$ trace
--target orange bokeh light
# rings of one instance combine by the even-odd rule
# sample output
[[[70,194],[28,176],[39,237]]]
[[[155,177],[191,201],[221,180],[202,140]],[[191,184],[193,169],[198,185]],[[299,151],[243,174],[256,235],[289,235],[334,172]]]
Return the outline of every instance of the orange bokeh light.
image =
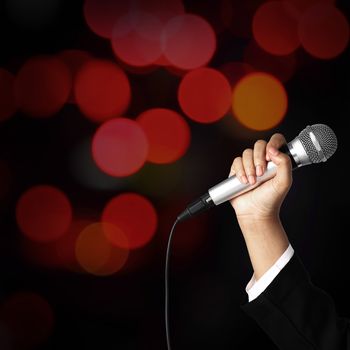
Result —
[[[178,92],[178,97],[181,108],[187,116],[195,121],[202,123],[212,123],[222,118],[228,112],[231,102],[231,87],[225,76],[220,72],[211,68],[200,68],[190,72],[185,75],[180,84]]]
[[[336,57],[344,51],[348,44],[349,40],[349,25],[346,18],[342,12],[332,5],[326,2],[321,2],[309,8],[301,17],[299,25],[299,33],[302,45],[307,52],[316,58],[325,59],[331,59]]]
[[[208,22],[204,19],[196,15],[188,14],[183,14],[174,17],[167,22],[164,28],[162,37],[164,53],[165,58],[173,65],[181,69],[188,70],[198,68],[207,64],[213,56],[216,49],[216,37],[214,31]]]
[[[256,130],[266,130],[275,127],[282,120],[286,113],[288,102],[287,94],[282,84],[275,78],[268,74],[259,72],[257,73],[251,73],[240,81],[236,86],[233,93],[232,105],[234,114],[238,121],[248,128]]]
[[[113,274],[119,271],[123,267],[127,260],[129,254],[127,238],[120,229],[109,223],[95,223],[86,227],[80,234],[76,242],[75,251],[77,260],[83,269],[88,272],[95,275],[104,276]],[[123,243],[123,248],[112,245],[105,235],[105,229],[107,229],[114,238]]]
[[[128,246],[125,246],[125,241],[120,241],[119,236],[115,236],[115,232],[110,230],[108,226],[104,227],[106,235],[113,244],[120,247],[134,249],[139,248],[147,244],[152,238],[156,232],[158,220],[156,211],[151,202],[144,197],[135,193],[124,193],[110,200],[104,208],[102,216],[102,221],[105,223],[110,223],[117,227],[127,236]]]
[[[74,92],[77,104],[84,115],[91,120],[97,122],[101,122],[114,117],[122,115],[127,109],[129,105],[131,97],[131,90],[128,78],[124,71],[115,64],[106,60],[100,60],[94,59],[83,65],[77,74],[74,86]]]
[[[64,62],[58,58],[47,56],[39,56],[30,59],[24,64],[18,73],[15,82],[15,94],[18,105],[22,111],[33,117],[48,117],[57,113],[67,101],[71,90],[72,80],[70,72]]]
[[[106,173],[112,176],[121,177],[128,176],[136,172],[143,166],[146,161],[149,147],[147,138],[143,130],[139,124],[133,120],[125,118],[117,118],[106,122],[97,129],[92,141],[92,156],[97,166]]]
[[[37,294],[30,292],[17,292],[4,301],[4,302],[0,307],[0,323],[8,329],[12,341],[11,344],[11,349],[33,349],[38,347],[46,341],[53,331],[54,321],[54,314],[52,309],[48,302],[44,298]]]
[[[21,195],[16,207],[16,216],[19,227],[23,233],[29,238],[35,241],[44,242],[54,241],[66,233],[71,223],[72,217],[72,207],[66,195],[60,190],[54,187],[46,185],[40,185],[31,188]]]
[[[17,104],[15,99],[14,90],[14,77],[11,73],[4,69],[0,68],[0,122],[8,119],[16,112],[17,108]]]
[[[164,164],[173,162],[182,157],[189,147],[190,141],[190,129],[187,123],[182,116],[172,110],[160,108],[154,108],[141,113],[137,119],[138,122],[143,129],[148,139],[149,143],[148,161],[159,164]]]
[[[284,3],[280,1],[270,1],[272,2],[267,2],[261,5],[256,12],[254,17],[252,26],[254,37],[258,44],[265,50],[270,53],[277,55],[286,55],[291,53],[299,47],[300,43],[298,32],[298,21],[288,10],[288,6]]]

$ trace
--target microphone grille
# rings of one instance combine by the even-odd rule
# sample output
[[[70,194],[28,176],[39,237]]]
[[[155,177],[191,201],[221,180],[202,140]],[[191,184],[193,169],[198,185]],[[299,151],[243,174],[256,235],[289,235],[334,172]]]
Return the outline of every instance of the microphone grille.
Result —
[[[298,136],[304,148],[309,159],[313,163],[318,163],[324,161],[329,159],[335,152],[337,148],[337,138],[335,134],[331,128],[324,124],[314,124],[314,125],[306,127]],[[320,147],[322,152],[321,154],[319,150],[318,151],[315,144],[311,137],[311,133],[314,135]],[[323,152],[324,157],[321,156]]]

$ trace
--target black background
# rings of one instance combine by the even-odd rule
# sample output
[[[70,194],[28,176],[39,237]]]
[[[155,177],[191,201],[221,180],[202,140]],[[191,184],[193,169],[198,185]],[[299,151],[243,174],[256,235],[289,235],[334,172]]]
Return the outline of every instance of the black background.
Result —
[[[32,264],[24,259],[19,248],[20,236],[15,217],[15,207],[20,194],[35,184],[49,183],[61,188],[69,195],[75,208],[99,211],[108,199],[116,195],[119,191],[100,191],[87,189],[76,182],[69,169],[69,154],[79,138],[90,137],[97,126],[83,118],[75,105],[67,105],[54,117],[47,120],[34,120],[20,113],[0,125],[0,158],[7,162],[12,170],[11,186],[5,201],[0,203],[0,302],[15,292],[23,290],[37,292],[48,300],[55,313],[55,328],[50,338],[39,349],[75,348],[80,349],[165,349],[163,311],[163,274],[166,236],[177,210],[227,176],[232,159],[260,138],[266,139],[274,132],[282,132],[289,141],[308,124],[324,123],[332,127],[338,138],[338,150],[328,163],[303,168],[294,172],[294,183],[282,209],[282,220],[293,246],[304,262],[315,284],[326,290],[334,299],[340,315],[350,316],[350,305],[348,287],[350,280],[350,260],[348,241],[348,191],[350,63],[349,49],[337,58],[329,61],[313,59],[300,49],[297,59],[303,63],[293,78],[286,85],[290,104],[287,115],[279,127],[265,132],[249,131],[228,118],[212,125],[201,125],[188,120],[192,134],[191,147],[185,156],[175,165],[181,168],[182,176],[167,196],[153,196],[150,190],[137,190],[152,200],[160,216],[168,214],[154,240],[140,252],[134,254],[135,261],[141,261],[137,267],[107,278],[102,278],[46,268]],[[183,254],[174,253],[171,276],[171,324],[174,349],[247,349],[266,346],[270,349],[275,348],[264,334],[239,308],[246,300],[245,287],[252,273],[245,246],[231,207],[225,204],[187,223],[178,226],[175,240],[186,242],[188,236],[201,236],[201,244]],[[114,59],[108,41],[100,38],[90,31],[84,21],[82,13],[83,0],[63,2],[57,17],[42,30],[26,30],[6,17],[5,4],[1,3],[0,40],[0,66],[15,73],[30,56],[41,54],[54,54],[62,50],[75,48],[88,51],[97,57]],[[127,116],[135,117],[143,110],[154,107],[166,107],[181,111],[175,98],[179,79],[161,68],[146,75],[129,74],[135,96]],[[240,59],[245,42],[224,31],[218,38],[218,50],[209,66],[216,67],[225,62]],[[164,177],[172,170],[172,165],[161,167],[147,165],[144,173],[157,174],[164,186],[173,179]],[[197,13],[199,1],[184,1],[187,11]],[[162,100],[157,97],[157,89],[166,89],[168,98]],[[349,17],[347,0],[336,4]],[[237,130],[234,135],[226,131],[229,119],[233,130]],[[216,1],[206,1],[207,8],[215,8]],[[148,96],[138,103],[137,93]]]

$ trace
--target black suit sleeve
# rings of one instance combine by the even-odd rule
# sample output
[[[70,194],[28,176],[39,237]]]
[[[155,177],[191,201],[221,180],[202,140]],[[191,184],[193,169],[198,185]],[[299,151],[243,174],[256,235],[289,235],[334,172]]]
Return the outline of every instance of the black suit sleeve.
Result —
[[[328,350],[350,350],[350,322],[337,316],[333,299],[322,290],[312,284],[308,274],[298,256],[294,253],[292,258],[262,294],[251,302],[242,306],[243,310],[256,321],[265,332],[281,350],[309,350],[313,349]]]

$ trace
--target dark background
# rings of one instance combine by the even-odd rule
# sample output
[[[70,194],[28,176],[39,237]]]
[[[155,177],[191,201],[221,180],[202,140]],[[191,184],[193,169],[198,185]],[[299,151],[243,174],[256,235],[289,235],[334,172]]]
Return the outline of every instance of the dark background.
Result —
[[[20,233],[16,223],[15,210],[17,199],[28,187],[42,183],[49,183],[61,188],[68,194],[76,210],[98,212],[107,200],[117,194],[118,190],[101,191],[89,189],[77,183],[70,171],[70,153],[77,140],[92,136],[96,125],[82,117],[76,106],[67,104],[55,117],[45,120],[31,119],[20,113],[0,125],[0,159],[6,161],[12,171],[10,186],[5,199],[0,202],[0,303],[17,291],[32,291],[46,298],[54,311],[55,325],[51,335],[38,349],[74,348],[79,349],[165,349],[163,274],[166,238],[173,219],[184,205],[227,176],[232,159],[260,138],[266,139],[275,132],[282,132],[290,141],[307,125],[322,123],[329,125],[338,137],[338,150],[328,163],[299,169],[294,174],[294,183],[282,209],[282,220],[293,246],[304,262],[315,284],[326,290],[335,300],[339,315],[350,316],[350,304],[348,292],[350,266],[348,249],[348,165],[350,70],[349,49],[334,60],[324,61],[310,58],[300,49],[297,60],[302,63],[293,78],[285,84],[289,99],[288,113],[282,123],[274,129],[263,132],[244,129],[229,116],[211,125],[198,124],[188,120],[192,134],[191,147],[184,157],[174,165],[156,167],[148,164],[142,171],[145,179],[154,177],[165,194],[151,194],[155,184],[146,187],[132,185],[122,190],[135,190],[151,199],[158,211],[161,223],[155,237],[149,245],[131,254],[131,263],[121,273],[103,278],[39,266],[25,259],[20,250]],[[246,300],[245,287],[252,273],[245,246],[232,209],[227,203],[177,227],[171,273],[171,330],[174,349],[249,349],[255,346],[275,348],[262,331],[239,308]],[[27,30],[6,17],[5,4],[1,2],[0,41],[0,66],[15,73],[30,56],[41,54],[54,54],[62,50],[74,48],[88,51],[97,57],[114,59],[109,43],[92,33],[85,23],[82,13],[83,1],[64,1],[57,17],[42,30]],[[147,96],[141,105],[133,101],[127,113],[131,118],[147,108],[166,107],[181,112],[175,97],[180,78],[161,68],[147,74],[139,75],[128,73],[136,95],[146,90]],[[246,42],[223,30],[218,37],[218,49],[209,66],[217,67],[226,62],[240,59]],[[200,13],[204,2],[207,9],[215,9],[216,1],[183,1],[188,12]],[[349,17],[347,1],[338,1],[337,6]],[[181,177],[171,184],[174,167],[181,170]],[[166,89],[168,98],[162,100],[157,97],[157,89]],[[235,134],[228,131],[228,117]],[[166,192],[167,184],[174,189]]]

